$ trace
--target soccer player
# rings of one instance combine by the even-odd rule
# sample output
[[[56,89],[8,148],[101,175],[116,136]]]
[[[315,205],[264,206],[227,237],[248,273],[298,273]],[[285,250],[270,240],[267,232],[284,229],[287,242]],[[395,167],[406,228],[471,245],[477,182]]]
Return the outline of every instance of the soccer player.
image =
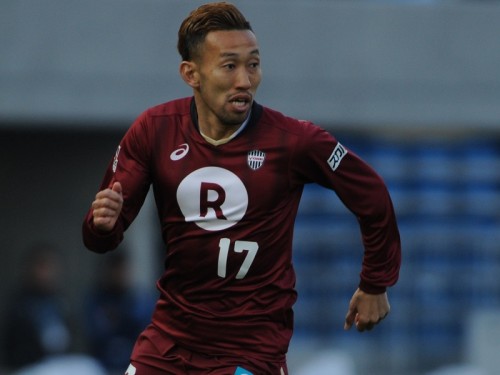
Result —
[[[181,56],[180,75],[193,91],[193,96],[172,101],[150,108],[140,115],[122,139],[83,224],[84,243],[91,251],[106,252],[118,246],[127,228],[136,216],[152,184],[166,250],[165,271],[157,283],[160,294],[150,325],[139,336],[132,353],[127,375],[194,374],[270,374],[287,375],[286,355],[293,328],[293,305],[297,297],[292,259],[293,226],[304,184],[316,183],[334,191],[345,205],[358,218],[364,247],[364,255],[359,284],[350,302],[345,322],[345,330],[354,325],[360,331],[369,330],[389,313],[389,306],[386,289],[397,281],[400,264],[400,239],[392,203],[384,182],[368,165],[326,131],[309,122],[296,120],[257,103],[255,97],[261,78],[259,45],[250,24],[232,4],[212,3],[197,7],[181,24],[178,35],[178,50]]]

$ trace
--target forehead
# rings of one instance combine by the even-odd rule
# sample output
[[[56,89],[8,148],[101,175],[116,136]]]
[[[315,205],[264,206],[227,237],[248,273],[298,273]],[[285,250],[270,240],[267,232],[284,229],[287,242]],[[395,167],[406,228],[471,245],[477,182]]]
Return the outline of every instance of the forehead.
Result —
[[[258,54],[258,44],[254,33],[250,30],[230,30],[228,31],[213,31],[208,33],[203,44],[203,52],[208,53],[216,54],[222,57],[231,54],[243,55],[250,54]]]

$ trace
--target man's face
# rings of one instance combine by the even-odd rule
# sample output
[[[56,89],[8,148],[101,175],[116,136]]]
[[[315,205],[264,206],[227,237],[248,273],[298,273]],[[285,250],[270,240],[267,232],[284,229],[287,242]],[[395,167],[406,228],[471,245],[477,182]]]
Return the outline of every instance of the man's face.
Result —
[[[200,47],[199,55],[195,60],[199,77],[199,85],[195,91],[196,103],[200,122],[204,122],[205,126],[238,126],[242,124],[249,112],[261,79],[260,57],[256,38],[251,30],[232,30],[230,31],[217,31],[208,33],[204,42]]]

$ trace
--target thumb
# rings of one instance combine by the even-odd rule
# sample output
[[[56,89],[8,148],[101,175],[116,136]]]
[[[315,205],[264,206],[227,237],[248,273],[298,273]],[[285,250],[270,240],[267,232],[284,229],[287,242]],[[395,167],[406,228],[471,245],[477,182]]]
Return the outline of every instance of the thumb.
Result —
[[[121,195],[122,195],[122,186],[120,182],[114,182],[112,186],[112,191],[113,191]]]

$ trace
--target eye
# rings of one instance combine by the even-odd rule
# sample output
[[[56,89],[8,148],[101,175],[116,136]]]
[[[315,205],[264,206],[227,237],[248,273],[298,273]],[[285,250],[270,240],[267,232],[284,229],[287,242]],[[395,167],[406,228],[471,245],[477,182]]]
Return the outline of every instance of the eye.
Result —
[[[251,58],[253,59],[249,59],[248,63],[248,67],[253,70],[258,70],[260,67],[260,59],[258,58]]]
[[[234,63],[227,63],[229,64],[225,64],[223,67],[228,70],[234,70],[236,66]]]

